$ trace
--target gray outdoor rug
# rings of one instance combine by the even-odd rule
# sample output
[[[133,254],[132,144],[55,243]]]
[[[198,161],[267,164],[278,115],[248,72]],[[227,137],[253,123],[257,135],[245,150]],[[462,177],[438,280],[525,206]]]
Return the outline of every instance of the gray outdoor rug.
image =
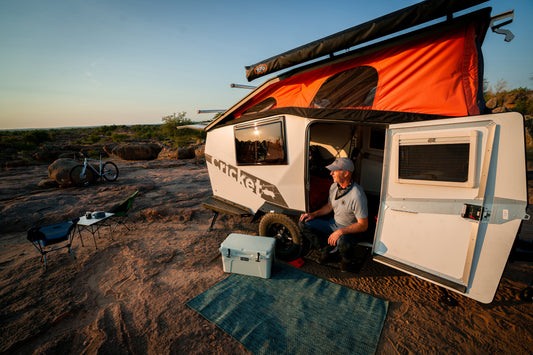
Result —
[[[271,279],[266,279],[236,274],[232,274],[222,281],[188,302],[187,305],[215,324],[255,354],[374,354],[377,346],[388,308],[388,301],[383,300],[328,281],[286,265],[274,262]]]

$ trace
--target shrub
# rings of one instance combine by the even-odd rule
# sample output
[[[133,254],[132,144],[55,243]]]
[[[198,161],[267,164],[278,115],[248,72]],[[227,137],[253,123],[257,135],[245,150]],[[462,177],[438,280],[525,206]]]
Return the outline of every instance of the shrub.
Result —
[[[123,133],[122,134],[116,133],[112,133],[111,136],[112,141],[117,143],[124,142],[128,137],[128,135]]]
[[[41,130],[32,130],[34,131],[24,132],[23,136],[24,140],[33,145],[37,146],[47,141],[51,140],[50,134],[47,132],[49,131]]]
[[[175,113],[171,115],[163,117],[162,120],[164,123],[162,126],[162,131],[167,137],[176,138],[179,134],[177,128],[179,126],[190,124],[193,122],[185,116],[187,112],[182,112],[177,114]]]

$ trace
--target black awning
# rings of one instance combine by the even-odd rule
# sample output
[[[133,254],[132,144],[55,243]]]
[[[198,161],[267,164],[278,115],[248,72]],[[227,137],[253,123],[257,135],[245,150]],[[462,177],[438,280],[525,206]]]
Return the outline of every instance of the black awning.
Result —
[[[386,36],[454,13],[482,3],[489,0],[427,0],[367,22],[312,42],[246,67],[246,78],[250,81],[265,75],[334,53],[338,51],[347,49],[356,45]]]

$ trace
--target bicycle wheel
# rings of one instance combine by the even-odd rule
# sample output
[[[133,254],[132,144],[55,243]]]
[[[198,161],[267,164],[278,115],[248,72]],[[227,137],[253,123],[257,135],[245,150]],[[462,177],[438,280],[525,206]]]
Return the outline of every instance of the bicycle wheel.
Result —
[[[102,176],[105,180],[110,181],[114,181],[118,178],[119,174],[119,171],[117,166],[112,162],[105,162],[102,168]]]
[[[77,186],[87,186],[93,182],[94,180],[94,173],[88,168],[87,167],[84,174],[82,174],[83,170],[83,165],[75,165],[71,170],[69,175],[72,183]]]

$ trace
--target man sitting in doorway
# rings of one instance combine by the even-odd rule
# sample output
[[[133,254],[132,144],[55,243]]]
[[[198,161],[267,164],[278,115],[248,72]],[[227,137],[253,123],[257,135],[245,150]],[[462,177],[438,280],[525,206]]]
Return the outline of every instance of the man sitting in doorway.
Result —
[[[326,167],[333,178],[333,183],[330,188],[328,202],[318,210],[300,215],[300,227],[303,235],[309,242],[311,247],[321,251],[319,262],[326,263],[334,254],[338,250],[341,257],[341,271],[354,270],[354,252],[359,238],[358,234],[366,231],[368,227],[368,210],[366,196],[362,188],[353,181],[354,163],[348,158],[337,158],[334,162]],[[324,217],[330,214],[332,211],[334,216],[328,219],[316,217]]]

